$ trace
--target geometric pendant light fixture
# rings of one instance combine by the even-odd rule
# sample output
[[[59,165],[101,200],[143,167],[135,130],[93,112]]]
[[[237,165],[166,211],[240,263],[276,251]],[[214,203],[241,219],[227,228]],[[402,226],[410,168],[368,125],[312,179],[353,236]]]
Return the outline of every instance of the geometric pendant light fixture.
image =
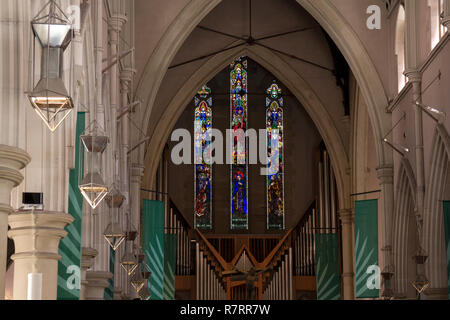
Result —
[[[137,233],[136,231],[128,231],[126,232],[125,241],[125,246],[126,244],[125,252],[121,259],[121,263],[120,261],[122,267],[126,272],[128,276],[131,276],[135,271],[138,266],[137,259],[134,253],[133,247],[134,245],[134,240],[136,239]]]
[[[137,293],[144,287],[145,283],[145,277],[144,272],[146,268],[145,267],[145,257],[143,253],[139,252],[137,255],[137,263],[138,261],[137,267],[135,271],[132,275],[130,281],[131,285],[133,286]]]
[[[31,22],[31,25],[34,37],[34,44],[37,39],[41,47],[40,54],[41,59],[40,68],[40,79],[34,88],[32,92],[27,94],[29,101],[36,112],[52,132],[56,130],[73,109],[73,102],[67,91],[62,78],[64,52],[73,38],[72,25],[70,21],[54,0],[50,0]],[[33,84],[34,86],[34,73],[36,62],[36,54],[33,48],[33,64],[31,72]]]
[[[150,300],[151,296],[151,272],[147,272],[145,276],[146,280],[144,283],[144,284],[138,293],[139,298],[142,300]]]
[[[95,209],[106,196],[108,193],[108,188],[104,182],[102,176],[102,155],[106,148],[109,141],[109,138],[101,131],[95,119],[85,132],[85,133],[80,136],[80,163],[85,163],[85,166],[80,166],[79,177],[80,182],[79,187],[81,193],[92,208]],[[87,162],[81,162],[85,155]],[[83,171],[87,171],[85,175]]]
[[[120,262],[122,267],[126,272],[128,276],[131,276],[135,271],[138,266],[138,262],[134,250],[134,242],[137,237],[137,231],[133,227],[131,223],[131,216],[129,211],[127,214],[127,230],[125,234],[125,251],[122,257]]]
[[[114,185],[109,194],[104,198],[109,208],[110,218],[110,222],[105,229],[104,234],[105,239],[114,251],[123,243],[126,237],[126,233],[122,229],[119,223],[119,216],[120,208],[124,202],[125,198]]]

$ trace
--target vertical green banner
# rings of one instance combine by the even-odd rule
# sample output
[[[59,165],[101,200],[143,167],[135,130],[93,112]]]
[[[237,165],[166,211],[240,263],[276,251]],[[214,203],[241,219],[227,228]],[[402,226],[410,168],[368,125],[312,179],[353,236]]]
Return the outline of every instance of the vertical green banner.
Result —
[[[339,254],[337,234],[315,234],[315,250],[316,272],[317,300],[340,300],[341,296],[341,291],[339,269]]]
[[[165,244],[164,265],[165,273],[164,280],[164,300],[175,300],[175,273],[176,263],[177,241],[177,234],[165,234]]]
[[[80,300],[81,278],[81,247],[82,225],[82,211],[83,197],[80,192],[78,186],[79,152],[79,138],[85,129],[85,112],[78,112],[77,117],[74,158],[75,156],[75,168],[70,170],[69,175],[68,204],[68,213],[72,215],[74,219],[73,223],[66,227],[68,234],[65,238],[60,241],[59,248],[59,254],[63,257],[58,263],[58,279],[57,300]]]
[[[104,300],[113,300],[114,298],[114,284],[115,264],[115,252],[110,246],[109,266],[109,272],[113,274],[113,278],[108,279],[108,286],[105,290],[104,295]]]
[[[356,298],[379,298],[379,287],[380,282],[379,275],[374,275],[374,271],[379,267],[378,252],[378,200],[373,200],[355,201],[355,266],[356,270],[355,277],[355,282]],[[374,281],[376,282],[374,286]]]
[[[143,213],[142,218],[143,250],[146,258],[146,262],[152,274],[151,285],[151,300],[163,300],[164,296],[164,279],[165,275],[164,268],[164,244],[165,240],[164,229],[164,202],[144,199],[143,201],[142,208]]]
[[[447,270],[448,282],[448,297],[450,301],[450,201],[445,201],[443,202],[444,224],[445,231],[446,251]]]

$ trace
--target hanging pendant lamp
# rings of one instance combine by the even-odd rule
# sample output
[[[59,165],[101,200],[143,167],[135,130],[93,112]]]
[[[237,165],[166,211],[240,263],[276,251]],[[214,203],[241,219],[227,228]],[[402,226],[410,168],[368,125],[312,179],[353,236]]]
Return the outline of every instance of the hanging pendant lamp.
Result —
[[[137,261],[138,261],[136,270],[135,271],[132,275],[130,281],[131,285],[133,286],[137,293],[139,293],[139,292],[145,284],[144,274],[144,270],[146,270],[146,266],[144,261],[145,257],[141,250],[138,250]]]
[[[116,251],[119,246],[124,242],[126,235],[119,223],[119,210],[123,203],[125,198],[115,186],[114,186],[110,193],[104,198],[109,208],[110,216],[110,222],[106,228],[104,232],[104,236],[106,240],[112,249]]]
[[[144,284],[140,291],[138,291],[138,295],[141,300],[150,300],[151,296],[151,292],[152,276],[151,272],[147,272],[144,276],[145,280]]]
[[[80,137],[80,157],[86,156],[86,165],[80,167],[79,182],[80,180],[79,189],[83,196],[92,208],[94,209],[98,206],[108,193],[108,189],[102,177],[102,155],[106,148],[109,141],[109,139],[95,120],[88,126],[88,129]],[[87,173],[83,174],[86,169]]]
[[[138,266],[137,260],[135,255],[133,251],[134,243],[135,238],[136,240],[137,232],[134,230],[130,230],[126,232],[125,241],[126,241],[125,246],[126,244],[125,252],[121,259],[121,264],[122,268],[126,271],[128,276],[131,276],[135,271]]]
[[[34,88],[32,92],[27,95],[30,102],[35,111],[51,131],[55,131],[58,127],[70,113],[74,107],[72,99],[67,91],[62,78],[64,56],[64,52],[71,42],[73,37],[72,26],[71,22],[54,0],[50,0],[31,22],[34,39],[34,44],[37,39],[41,47],[40,54],[41,62],[40,75],[40,79]],[[34,73],[37,56],[33,48],[33,64],[31,72],[34,85]]]

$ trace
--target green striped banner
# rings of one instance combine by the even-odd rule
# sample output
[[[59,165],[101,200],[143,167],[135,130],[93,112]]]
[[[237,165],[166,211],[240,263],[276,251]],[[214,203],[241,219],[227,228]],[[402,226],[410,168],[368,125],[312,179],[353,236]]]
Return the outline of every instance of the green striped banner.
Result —
[[[444,224],[445,231],[446,247],[446,256],[447,265],[448,287],[448,298],[450,301],[450,201],[445,201],[443,202]]]
[[[374,278],[373,273],[373,269],[379,267],[378,252],[378,200],[373,200],[355,201],[355,268],[356,266],[355,282],[356,298],[378,298],[379,294],[380,282],[379,275]]]
[[[59,248],[59,254],[63,257],[58,263],[58,281],[57,300],[80,300],[81,278],[81,243],[82,221],[82,210],[83,198],[79,190],[78,185],[79,153],[79,138],[85,129],[85,112],[77,112],[77,118],[75,144],[75,168],[70,170],[69,177],[68,212],[74,217],[74,222],[65,228],[68,234],[65,238],[60,241]]]
[[[109,271],[114,276],[109,279],[108,280],[108,286],[105,290],[104,295],[104,300],[113,300],[114,298],[114,286],[115,258],[115,252],[110,246],[110,252],[109,267]]]
[[[337,234],[315,234],[315,249],[316,271],[317,300],[340,300],[341,296],[341,290],[339,270],[339,254]]]
[[[143,249],[147,264],[152,274],[151,285],[151,300],[164,300],[164,279],[165,275],[164,268],[164,244],[165,240],[164,231],[164,202],[144,199],[142,207],[143,214],[142,219]]]
[[[164,275],[165,273],[164,284],[164,300],[175,300],[175,273],[176,263],[177,241],[177,234],[165,234],[165,245],[164,266],[165,270]]]

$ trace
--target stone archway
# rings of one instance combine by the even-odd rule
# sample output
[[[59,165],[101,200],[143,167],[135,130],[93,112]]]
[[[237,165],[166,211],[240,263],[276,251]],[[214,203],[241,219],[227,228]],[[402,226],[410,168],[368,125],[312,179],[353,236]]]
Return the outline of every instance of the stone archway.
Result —
[[[225,67],[236,57],[242,55],[247,55],[273,74],[296,96],[312,119],[324,140],[331,157],[336,178],[340,206],[345,207],[346,199],[350,193],[349,178],[346,171],[348,167],[348,157],[339,134],[328,112],[314,92],[304,79],[294,71],[292,67],[270,51],[261,47],[248,47],[228,51],[211,59],[202,66],[197,72],[193,74],[183,87],[175,96],[169,104],[157,125],[148,147],[153,153],[147,153],[145,163],[147,172],[144,181],[152,181],[151,177],[155,175],[158,167],[159,159],[165,144],[169,138],[175,124],[185,107],[202,85],[206,83]]]
[[[415,275],[415,265],[412,259],[414,252],[417,251],[417,227],[415,213],[416,198],[415,200],[416,181],[413,170],[408,160],[403,157],[398,174],[398,181],[396,195],[396,204],[394,214],[393,241],[394,267],[394,290],[396,295],[403,297],[414,294],[415,292],[410,283],[413,279],[413,272]]]
[[[431,151],[430,164],[430,172],[425,199],[423,236],[424,242],[424,248],[428,255],[428,259],[425,265],[426,273],[429,278],[430,283],[430,287],[426,292],[427,295],[437,299],[448,299],[447,293],[448,281],[446,268],[447,264],[444,223],[443,216],[443,200],[448,200],[448,195],[450,191],[450,166],[450,137],[445,128],[439,124],[436,128]]]
[[[368,107],[368,111],[376,138],[377,159],[380,167],[392,163],[392,150],[383,145],[382,138],[389,129],[391,124],[390,116],[384,111],[388,103],[381,81],[375,68],[362,43],[345,19],[332,4],[330,0],[296,0],[302,7],[306,9],[327,32],[341,51],[349,64],[362,91]],[[172,23],[154,51],[147,64],[137,90],[136,95],[142,99],[145,107],[139,117],[142,127],[146,131],[154,102],[163,78],[171,62],[186,39],[203,18],[221,2],[221,0],[199,0],[190,2],[182,11]],[[136,154],[136,162],[143,163],[146,151],[142,146]]]
[[[366,103],[368,112],[374,135],[379,178],[383,181],[383,200],[385,233],[389,233],[390,223],[393,207],[392,173],[393,151],[383,143],[383,137],[389,130],[392,124],[390,115],[385,112],[388,102],[381,80],[376,69],[363,44],[348,22],[333,5],[330,0],[296,0],[304,9],[310,13],[325,30],[336,44],[346,59],[356,79]],[[189,2],[169,27],[153,52],[146,66],[136,92],[136,98],[142,100],[144,107],[140,113],[136,114],[135,119],[139,119],[142,129],[146,132],[154,103],[161,84],[170,64],[186,39],[205,16],[219,4],[222,0],[199,0]],[[337,166],[335,171],[340,189],[345,191],[339,193],[340,208],[343,216],[343,224],[346,230],[345,246],[349,249],[345,252],[344,289],[344,298],[349,299],[353,298],[352,235],[352,222],[350,194],[350,180],[346,173],[349,167],[347,154],[331,150],[333,163]],[[166,114],[158,121],[167,124],[160,133],[157,129],[152,138],[153,142],[146,148],[142,145],[133,156],[133,163],[146,164],[145,176],[144,181],[153,181],[156,171],[156,166],[161,154],[161,143],[165,143],[163,132],[168,131],[171,126],[169,117],[176,118],[175,114]],[[332,149],[337,147],[330,142],[334,140],[325,129],[330,127],[329,118],[317,119],[316,125],[323,137],[328,140],[327,145]],[[196,89],[191,90],[191,95],[208,79],[204,79],[201,83],[196,83]],[[390,247],[389,237],[386,237],[385,247]],[[345,154],[344,158],[337,154]]]

